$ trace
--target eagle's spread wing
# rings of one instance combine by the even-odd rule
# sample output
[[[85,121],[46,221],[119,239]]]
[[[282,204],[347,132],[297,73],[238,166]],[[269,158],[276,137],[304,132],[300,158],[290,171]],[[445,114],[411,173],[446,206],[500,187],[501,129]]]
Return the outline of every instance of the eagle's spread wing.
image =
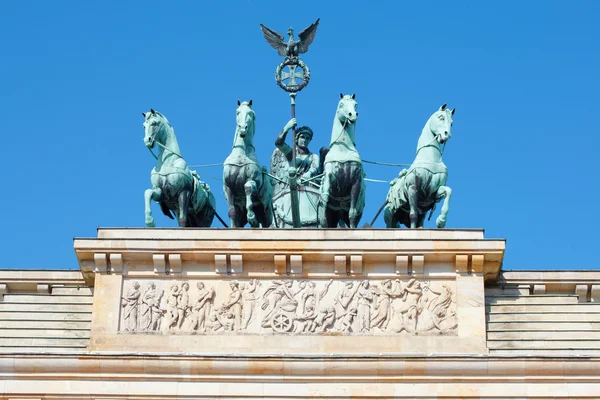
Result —
[[[317,31],[318,25],[320,18],[308,27],[301,31],[299,34],[298,53],[304,53],[308,51],[308,47],[313,41]]]
[[[281,56],[286,56],[286,51],[287,45],[285,44],[283,35],[279,34],[279,33],[268,28],[262,24],[260,24],[262,32],[266,40],[273,48],[277,50],[278,54]]]

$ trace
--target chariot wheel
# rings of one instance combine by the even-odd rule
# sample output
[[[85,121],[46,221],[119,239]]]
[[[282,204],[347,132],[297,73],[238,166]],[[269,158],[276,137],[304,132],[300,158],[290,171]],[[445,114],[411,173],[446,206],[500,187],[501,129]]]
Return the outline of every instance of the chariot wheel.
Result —
[[[273,330],[280,333],[289,332],[292,328],[293,322],[291,317],[282,313],[278,313],[273,316],[271,324]]]

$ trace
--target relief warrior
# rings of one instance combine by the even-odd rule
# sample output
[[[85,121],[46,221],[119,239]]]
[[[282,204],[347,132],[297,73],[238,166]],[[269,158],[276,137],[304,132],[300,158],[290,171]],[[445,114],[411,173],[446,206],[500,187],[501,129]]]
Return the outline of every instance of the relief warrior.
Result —
[[[133,287],[128,291],[126,295],[122,297],[122,307],[124,308],[123,315],[123,319],[125,323],[125,330],[133,332],[137,330],[138,326],[138,319],[139,303],[140,293],[139,289],[140,285],[137,281],[133,283]]]

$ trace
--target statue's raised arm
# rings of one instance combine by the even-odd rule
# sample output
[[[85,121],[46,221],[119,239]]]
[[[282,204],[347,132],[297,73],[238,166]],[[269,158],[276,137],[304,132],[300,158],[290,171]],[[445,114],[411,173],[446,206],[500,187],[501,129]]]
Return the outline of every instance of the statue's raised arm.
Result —
[[[301,226],[306,227],[317,227],[317,206],[320,184],[320,160],[319,155],[312,153],[308,147],[313,137],[313,130],[307,126],[303,126],[296,128],[292,146],[286,144],[286,139],[290,130],[296,126],[297,120],[292,117],[277,136],[275,142],[276,148],[272,154],[271,161],[271,175],[275,176],[273,184],[273,199],[277,227],[292,227],[291,204],[289,185],[289,169],[294,168],[293,161],[293,146],[295,146],[296,156],[296,174],[299,178],[299,184],[302,188],[302,193],[299,199]]]

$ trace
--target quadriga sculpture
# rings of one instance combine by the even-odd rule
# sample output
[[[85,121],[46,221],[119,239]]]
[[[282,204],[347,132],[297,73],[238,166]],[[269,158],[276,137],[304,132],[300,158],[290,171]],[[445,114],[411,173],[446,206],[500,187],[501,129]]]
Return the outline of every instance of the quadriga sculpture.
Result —
[[[446,143],[451,137],[452,118],[456,109],[450,110],[444,105],[430,117],[422,131],[418,144],[415,158],[409,169],[402,170],[397,178],[390,183],[391,187],[388,193],[384,213],[384,219],[388,228],[395,228],[402,224],[411,228],[422,228],[427,211],[433,211],[436,203],[444,199],[441,212],[436,221],[437,228],[445,228],[449,206],[452,190],[446,186],[448,171],[442,160],[442,152],[441,145]]]
[[[272,188],[270,178],[265,175],[266,171],[258,161],[253,143],[256,116],[252,108],[252,100],[243,103],[238,100],[238,107],[236,111],[236,129],[232,151],[224,162],[223,177],[223,187],[228,206],[228,211],[231,227],[243,227],[248,223],[253,227],[261,227],[266,228],[270,226],[273,218],[272,205]]]
[[[212,223],[215,213],[215,199],[208,185],[199,180],[199,176],[195,171],[191,171],[182,156],[173,128],[167,119],[161,113],[152,109],[147,113],[142,113],[145,119],[143,124],[145,129],[144,143],[151,150],[157,145],[158,153],[157,162],[151,173],[151,179],[152,189],[145,190],[145,222],[147,227],[154,227],[155,223],[151,209],[151,200],[158,202],[163,213],[173,220],[172,210],[177,216],[179,227],[209,227]]]
[[[340,99],[334,119],[329,150],[324,159],[324,175],[321,190],[321,204],[324,214],[321,225],[328,228],[338,227],[339,222],[343,221],[347,227],[356,228],[362,216],[365,203],[365,190],[364,173],[361,158],[356,149],[355,138],[356,123],[358,116],[357,109],[358,105],[355,99],[355,95],[346,95],[340,94]]]

